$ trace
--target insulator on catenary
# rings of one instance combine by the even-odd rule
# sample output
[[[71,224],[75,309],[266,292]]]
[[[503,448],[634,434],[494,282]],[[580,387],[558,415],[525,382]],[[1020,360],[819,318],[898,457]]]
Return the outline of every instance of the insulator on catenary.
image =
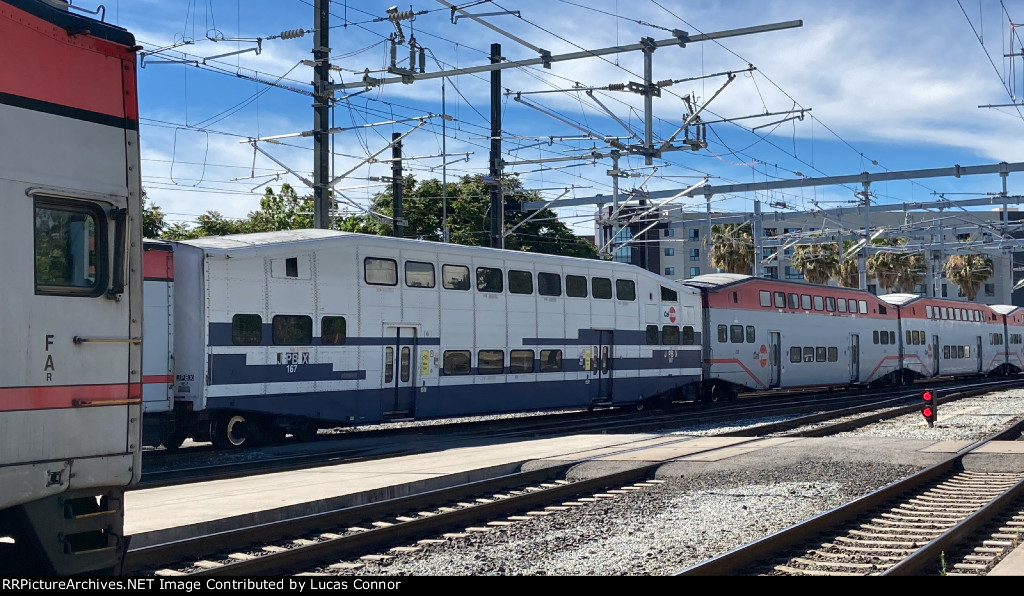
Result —
[[[625,88],[625,84],[621,83],[614,83],[608,85],[608,90],[613,91],[620,91],[624,89]]]
[[[294,29],[290,30],[284,31],[280,34],[280,39],[290,39],[297,38],[301,37],[305,35],[306,31],[302,29]]]

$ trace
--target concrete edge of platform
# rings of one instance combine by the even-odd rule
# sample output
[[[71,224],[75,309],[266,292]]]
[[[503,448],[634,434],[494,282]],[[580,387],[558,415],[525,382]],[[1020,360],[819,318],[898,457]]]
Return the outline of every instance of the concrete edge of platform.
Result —
[[[397,485],[379,487],[363,491],[340,495],[333,498],[295,504],[283,507],[253,512],[206,522],[139,533],[130,535],[130,549],[142,548],[219,532],[224,532],[244,527],[277,522],[290,517],[315,514],[394,499],[482,480],[520,471],[525,460],[427,478]]]

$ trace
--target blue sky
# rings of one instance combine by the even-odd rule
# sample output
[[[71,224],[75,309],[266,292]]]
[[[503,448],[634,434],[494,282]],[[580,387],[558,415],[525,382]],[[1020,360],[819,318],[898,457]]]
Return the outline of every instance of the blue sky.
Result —
[[[1022,51],[1011,20],[1024,21],[1024,1],[969,0],[824,2],[807,0],[698,2],[671,0],[533,0],[461,4],[469,14],[506,13],[484,17],[491,24],[553,55],[671,38],[673,29],[707,33],[799,20],[803,27],[659,49],[653,53],[653,80],[679,80],[728,71],[739,73],[704,109],[705,122],[804,109],[804,118],[777,123],[786,116],[766,116],[708,125],[708,150],[669,152],[648,167],[642,157],[622,158],[620,167],[634,169],[621,188],[682,189],[708,176],[712,185],[791,178],[1024,161],[1024,108],[983,108],[979,105],[1018,103],[1024,90],[1024,61],[1013,65],[1002,55]],[[309,189],[288,170],[312,178],[312,141],[297,135],[258,145],[274,158],[255,152],[248,139],[300,133],[313,128],[310,61],[313,35],[282,40],[282,31],[314,28],[313,0],[117,0],[106,8],[106,20],[131,30],[144,50],[139,72],[143,187],[171,222],[190,222],[209,209],[238,218],[257,208],[265,184],[289,183],[305,194]],[[415,124],[366,125],[447,113],[454,119],[443,126],[436,116],[405,139],[406,169],[420,179],[442,178],[442,147],[448,152],[447,179],[487,171],[490,78],[485,74],[337,91],[333,126],[353,129],[334,135],[334,176],[353,170],[337,187],[355,211],[383,188],[369,178],[390,175],[390,163],[358,164]],[[505,162],[565,157],[608,148],[601,139],[572,139],[588,131],[602,137],[643,136],[643,99],[637,94],[599,89],[592,96],[571,89],[642,81],[643,57],[636,52],[502,71]],[[487,64],[490,44],[498,42],[509,61],[538,57],[535,50],[462,16],[453,24],[451,9],[435,0],[397,6],[417,16],[400,23],[403,34],[425,48],[427,72]],[[338,0],[332,4],[331,58],[336,83],[358,82],[366,68],[377,77],[390,59],[388,38],[397,28],[385,18],[389,2]],[[611,193],[610,160],[507,166],[544,197],[584,197]],[[875,203],[978,197],[1001,189],[995,175],[872,185]],[[830,188],[714,197],[716,210],[749,212],[755,199],[799,210],[852,204],[856,187]],[[686,96],[703,106],[727,80],[720,76],[672,84],[653,102],[655,140],[671,136],[682,123]],[[580,233],[593,233],[593,207],[559,209],[559,215]],[[1010,194],[1021,193],[1022,173],[1009,177]],[[517,91],[530,103],[556,115],[557,119],[515,100]],[[703,212],[703,197],[677,202]],[[408,44],[398,48],[399,67],[407,67]]]

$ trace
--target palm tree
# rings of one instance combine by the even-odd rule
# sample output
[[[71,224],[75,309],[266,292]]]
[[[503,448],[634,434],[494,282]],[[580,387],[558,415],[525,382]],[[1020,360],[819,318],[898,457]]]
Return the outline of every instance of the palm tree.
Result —
[[[976,297],[982,286],[994,273],[994,266],[992,258],[988,255],[976,254],[950,255],[944,266],[944,270],[948,279],[959,287],[968,300],[973,301]]]
[[[822,285],[826,284],[839,273],[840,264],[839,260],[838,247],[836,243],[821,243],[819,244],[806,244],[796,245],[791,259],[791,266],[800,270],[806,280],[811,283]]]
[[[750,274],[753,268],[754,259],[753,238],[750,223],[728,224],[716,225],[712,227],[710,255],[710,264],[718,269],[729,273]]]
[[[867,260],[868,271],[874,275],[877,284],[886,291],[911,292],[923,281],[926,270],[926,261],[923,253],[912,253],[895,250],[887,251],[883,250],[872,254]],[[901,247],[905,245],[906,239],[899,238],[875,240],[872,244],[891,247]]]

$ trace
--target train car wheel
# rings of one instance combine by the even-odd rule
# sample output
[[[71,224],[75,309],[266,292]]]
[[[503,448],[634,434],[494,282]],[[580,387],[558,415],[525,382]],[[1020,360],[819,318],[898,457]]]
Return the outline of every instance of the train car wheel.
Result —
[[[248,424],[245,417],[240,414],[232,414],[215,417],[212,421],[210,431],[211,439],[214,445],[219,448],[236,448],[241,447],[249,441]]]
[[[171,426],[173,427],[161,429],[160,443],[165,449],[172,450],[179,448],[183,443],[186,438],[185,431],[177,426]]]

